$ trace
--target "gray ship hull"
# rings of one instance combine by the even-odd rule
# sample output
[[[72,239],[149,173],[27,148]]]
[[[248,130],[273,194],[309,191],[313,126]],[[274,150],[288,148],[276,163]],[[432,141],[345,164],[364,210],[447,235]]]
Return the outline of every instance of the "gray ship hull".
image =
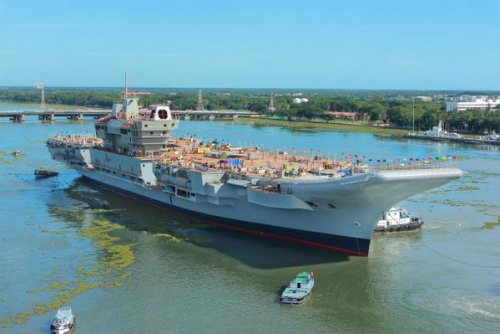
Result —
[[[366,257],[369,252],[370,240],[380,212],[411,196],[439,186],[461,175],[461,171],[455,168],[445,168],[385,171],[374,173],[360,174],[339,179],[299,180],[283,178],[283,185],[288,191],[281,193],[260,191],[246,185],[228,182],[217,192],[207,190],[207,186],[199,189],[188,198],[167,191],[160,185],[148,185],[140,176],[147,177],[153,164],[135,158],[94,149],[74,149],[70,152],[49,148],[53,157],[68,162],[84,177],[101,186],[118,193],[164,208],[183,212],[201,219],[207,223],[232,230],[285,240]]]

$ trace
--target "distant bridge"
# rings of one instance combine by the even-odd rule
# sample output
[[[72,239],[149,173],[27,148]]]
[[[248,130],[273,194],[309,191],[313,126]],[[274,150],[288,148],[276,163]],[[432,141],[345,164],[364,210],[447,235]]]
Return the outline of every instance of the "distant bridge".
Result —
[[[26,120],[26,116],[37,116],[39,120],[46,121],[54,121],[56,117],[65,117],[69,119],[77,121],[82,120],[86,117],[90,116],[96,118],[101,117],[110,113],[110,111],[106,110],[83,110],[65,111],[46,110],[42,111],[0,111],[0,117],[7,117],[14,122],[23,122]]]
[[[79,110],[65,111],[45,110],[43,111],[0,111],[0,117],[7,117],[14,122],[23,122],[26,120],[26,116],[37,116],[40,121],[55,121],[56,117],[64,117],[71,120],[80,121],[87,117],[99,118],[112,112],[109,110]],[[172,114],[174,118],[203,120],[228,119],[238,118],[240,116],[254,116],[258,113],[244,110],[216,110],[212,111],[202,110],[172,110]]]

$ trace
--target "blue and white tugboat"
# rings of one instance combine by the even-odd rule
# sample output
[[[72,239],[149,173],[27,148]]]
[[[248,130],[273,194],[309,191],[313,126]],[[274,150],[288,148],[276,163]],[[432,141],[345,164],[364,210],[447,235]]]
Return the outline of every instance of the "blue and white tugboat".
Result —
[[[67,334],[72,332],[75,326],[75,317],[70,307],[63,307],[58,310],[53,321],[50,326],[50,334]]]
[[[419,228],[423,225],[423,220],[419,217],[414,215],[403,208],[393,207],[386,211],[382,215],[382,219],[378,221],[377,225],[375,227],[374,232],[389,232],[406,231],[415,230]]]
[[[282,303],[291,304],[300,304],[306,300],[309,296],[315,283],[314,274],[313,272],[300,272],[289,284],[282,293],[281,298]]]

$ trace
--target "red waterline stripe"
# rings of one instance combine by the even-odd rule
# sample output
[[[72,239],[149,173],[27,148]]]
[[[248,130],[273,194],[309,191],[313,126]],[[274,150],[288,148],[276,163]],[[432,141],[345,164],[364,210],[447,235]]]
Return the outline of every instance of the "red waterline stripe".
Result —
[[[92,181],[101,188],[112,192],[119,195],[133,200],[138,201],[163,210],[170,211],[180,214],[186,217],[202,220],[208,224],[239,232],[260,236],[281,240],[297,243],[317,248],[331,250],[353,255],[367,257],[368,254],[336,246],[322,244],[311,241],[290,237],[272,233],[255,230],[247,229],[213,221],[196,215],[185,212],[190,210],[176,210],[174,205],[169,205],[173,208],[171,210],[166,206],[156,204],[141,198],[128,195],[125,193],[118,190],[115,190],[113,186],[107,186],[98,181],[90,180]]]

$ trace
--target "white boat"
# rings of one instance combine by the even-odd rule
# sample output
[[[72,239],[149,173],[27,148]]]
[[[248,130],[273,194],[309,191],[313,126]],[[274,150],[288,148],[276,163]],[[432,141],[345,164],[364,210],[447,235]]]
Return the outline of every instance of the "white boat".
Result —
[[[500,141],[500,135],[498,134],[493,130],[492,132],[488,133],[485,135],[480,137],[479,139],[483,141],[487,141],[498,142]]]
[[[289,284],[282,293],[281,298],[282,303],[291,304],[299,304],[305,301],[309,296],[315,283],[314,274],[313,272],[300,272],[295,278],[291,280]]]
[[[432,129],[425,131],[420,131],[416,133],[413,131],[404,136],[406,138],[429,139],[439,141],[456,140],[460,140],[464,138],[463,136],[457,133],[444,130],[443,122],[440,120],[437,126],[433,126]]]
[[[421,218],[414,215],[407,211],[406,209],[397,207],[393,207],[382,214],[382,219],[378,221],[377,225],[375,227],[374,232],[388,232],[405,231],[414,230],[419,228],[424,224]]]
[[[457,133],[445,131],[443,126],[443,122],[440,120],[438,124],[438,126],[434,126],[431,130],[425,131],[422,134],[423,136],[431,138],[444,138],[448,139],[452,138],[455,139],[459,138],[463,138],[463,136]]]
[[[58,310],[50,326],[50,334],[67,334],[72,332],[75,326],[76,321],[73,313],[70,307],[63,307]]]

